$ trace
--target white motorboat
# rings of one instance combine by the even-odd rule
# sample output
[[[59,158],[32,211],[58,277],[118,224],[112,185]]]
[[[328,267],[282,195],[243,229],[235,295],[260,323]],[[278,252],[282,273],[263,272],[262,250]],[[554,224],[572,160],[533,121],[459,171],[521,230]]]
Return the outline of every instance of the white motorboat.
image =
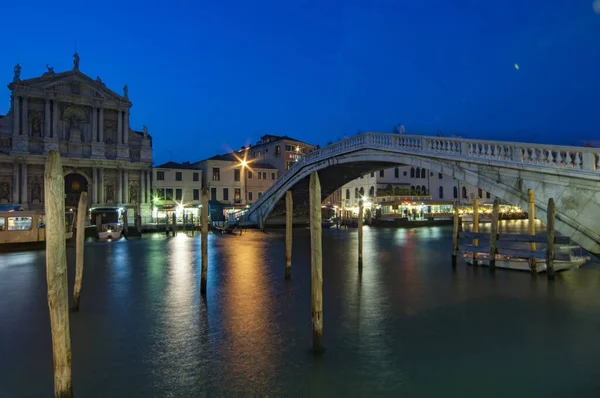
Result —
[[[545,259],[533,259],[496,254],[495,261],[495,266],[499,268],[540,273],[545,272],[547,268]],[[578,246],[570,245],[558,245],[555,249],[554,272],[570,270],[568,269],[578,268],[586,262],[590,260],[590,256],[577,255],[573,252],[577,249],[582,249]],[[485,253],[477,253],[477,261],[478,265],[489,266],[489,254]],[[473,252],[465,252],[464,259],[467,264],[473,265],[474,259]],[[534,263],[535,260],[535,269],[533,269]]]
[[[102,240],[116,240],[120,239],[122,235],[123,225],[122,223],[108,223],[102,225],[102,230],[98,232],[98,238]]]

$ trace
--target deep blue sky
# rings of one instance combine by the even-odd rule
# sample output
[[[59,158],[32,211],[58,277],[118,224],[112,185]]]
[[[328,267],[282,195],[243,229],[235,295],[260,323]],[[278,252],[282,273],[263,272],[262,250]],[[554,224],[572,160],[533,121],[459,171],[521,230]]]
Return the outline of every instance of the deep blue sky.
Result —
[[[257,140],[262,133],[286,134],[318,145],[362,131],[390,131],[396,123],[404,123],[407,133],[433,134],[440,131],[474,137],[577,144],[586,139],[600,139],[600,14],[593,11],[592,0],[549,1],[535,0],[325,1],[225,1],[153,2],[143,1],[62,2],[31,0],[27,2],[9,1],[3,5],[0,75],[6,84],[12,79],[14,63],[22,64],[22,79],[42,74],[48,62],[57,72],[70,69],[76,41],[81,60],[81,70],[93,78],[97,76],[118,93],[126,82],[133,103],[131,125],[138,130],[145,123],[154,138],[154,163],[201,159]],[[0,115],[9,111],[9,92],[4,83],[0,90]]]

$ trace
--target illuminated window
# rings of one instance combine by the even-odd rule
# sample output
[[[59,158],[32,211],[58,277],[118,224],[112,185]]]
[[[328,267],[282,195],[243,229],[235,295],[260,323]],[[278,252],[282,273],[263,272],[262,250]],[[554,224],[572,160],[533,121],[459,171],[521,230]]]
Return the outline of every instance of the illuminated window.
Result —
[[[32,217],[8,217],[7,228],[8,231],[24,231],[32,229]]]
[[[213,181],[220,181],[220,168],[213,168]]]
[[[241,202],[241,189],[239,188],[235,188],[234,191],[234,201],[237,203]]]
[[[165,200],[173,200],[173,189],[166,189],[165,192]]]
[[[5,218],[1,217],[0,218],[0,231],[4,231],[5,229]]]

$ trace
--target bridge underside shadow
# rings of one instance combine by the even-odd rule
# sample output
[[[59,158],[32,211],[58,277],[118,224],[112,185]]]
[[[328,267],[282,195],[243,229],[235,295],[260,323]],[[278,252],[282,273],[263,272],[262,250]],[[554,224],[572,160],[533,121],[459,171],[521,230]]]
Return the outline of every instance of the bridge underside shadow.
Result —
[[[402,166],[402,164],[385,162],[372,162],[366,161],[364,162],[359,162],[334,165],[320,170],[319,175],[321,186],[321,195],[323,200],[332,194],[339,188],[345,184],[369,173],[398,166]],[[294,202],[294,207],[299,207],[308,206],[309,202],[309,182],[310,176],[308,175],[302,179],[291,188]],[[272,211],[267,217],[271,215],[282,214],[285,210],[285,201],[283,196],[274,206]]]

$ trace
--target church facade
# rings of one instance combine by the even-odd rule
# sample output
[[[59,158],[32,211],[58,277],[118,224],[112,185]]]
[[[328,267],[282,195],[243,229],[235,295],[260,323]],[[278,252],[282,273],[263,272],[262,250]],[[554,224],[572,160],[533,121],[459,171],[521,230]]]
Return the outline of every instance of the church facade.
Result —
[[[18,205],[26,209],[44,211],[44,167],[48,151],[57,150],[61,155],[65,179],[65,203],[67,208],[76,207],[81,191],[88,191],[89,207],[112,206],[138,208],[143,216],[151,215],[151,189],[152,141],[145,126],[141,132],[131,129],[129,122],[131,103],[129,99],[127,85],[123,89],[123,96],[109,89],[99,78],[95,80],[79,71],[79,55],[75,53],[73,70],[57,73],[47,65],[47,71],[39,77],[21,79],[21,68],[19,64],[15,66],[13,80],[8,86],[11,91],[11,107],[6,116],[0,116],[0,205]]]

